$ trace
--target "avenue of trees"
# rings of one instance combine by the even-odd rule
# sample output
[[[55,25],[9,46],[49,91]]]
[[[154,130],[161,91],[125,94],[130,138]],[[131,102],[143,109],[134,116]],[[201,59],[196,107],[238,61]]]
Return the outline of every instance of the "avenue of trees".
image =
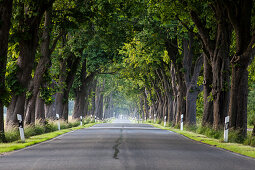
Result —
[[[138,115],[144,119],[163,119],[167,115],[167,121],[173,126],[178,126],[180,122],[180,117],[183,113],[185,125],[194,126],[201,121],[202,125],[212,127],[216,130],[223,129],[225,116],[230,115],[230,128],[237,131],[244,138],[247,134],[247,121],[254,125],[255,77],[255,64],[254,60],[255,50],[255,5],[253,0],[213,0],[201,1],[193,0],[189,1],[183,0],[77,0],[0,0],[0,136],[4,142],[4,125],[18,127],[17,114],[21,114],[25,125],[30,125],[56,119],[58,113],[61,119],[68,121],[68,101],[73,99],[74,103],[72,118],[77,120],[81,116],[96,116],[100,119],[111,117],[122,113]],[[7,113],[4,121],[3,106],[7,107]]]

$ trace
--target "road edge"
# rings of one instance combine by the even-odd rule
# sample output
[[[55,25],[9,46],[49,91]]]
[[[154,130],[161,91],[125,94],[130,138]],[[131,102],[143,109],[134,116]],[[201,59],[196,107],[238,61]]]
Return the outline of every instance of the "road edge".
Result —
[[[250,146],[241,144],[234,143],[230,143],[220,142],[220,141],[216,139],[210,138],[204,135],[188,131],[181,131],[178,129],[173,128],[169,127],[165,127],[161,125],[157,124],[149,123],[145,123],[153,126],[157,128],[159,128],[163,130],[167,130],[178,134],[184,137],[193,141],[199,142],[199,143],[207,145],[211,147],[217,148],[221,150],[227,151],[233,154],[245,157],[246,158],[255,159],[255,147]],[[243,149],[242,152],[238,152],[238,149]],[[233,145],[236,149],[231,148]]]
[[[27,140],[39,137],[43,135],[52,134],[57,133],[56,136],[43,139],[39,141],[30,142],[20,143],[16,141],[9,143],[3,143],[7,145],[10,144],[15,144],[19,145],[18,147],[8,151],[4,152],[0,152],[0,157],[3,156],[7,155],[24,150],[30,148],[37,146],[41,144],[46,143],[68,134],[78,130],[83,129],[89,128],[95,125],[96,124],[101,124],[101,122],[97,122],[99,123],[93,123],[85,124],[84,126],[80,126],[64,129],[63,129],[59,131],[49,132],[51,133],[46,133],[39,135],[33,136],[28,139]]]

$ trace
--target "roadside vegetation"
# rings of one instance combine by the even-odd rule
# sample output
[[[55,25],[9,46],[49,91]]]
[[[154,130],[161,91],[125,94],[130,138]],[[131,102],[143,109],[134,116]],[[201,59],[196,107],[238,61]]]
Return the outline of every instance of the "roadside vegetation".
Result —
[[[2,143],[0,141],[0,154],[20,149],[39,143],[43,142],[56,137],[63,134],[76,130],[90,127],[96,124],[104,123],[108,123],[112,121],[112,119],[108,119],[103,121],[97,120],[95,123],[95,118],[91,119],[90,117],[86,117],[82,122],[83,124],[84,125],[80,126],[80,121],[74,120],[75,121],[70,120],[68,123],[65,121],[59,121],[60,123],[60,129],[62,130],[58,130],[57,123],[57,121],[52,121],[46,122],[43,124],[37,123],[36,125],[32,126],[26,126],[24,129],[25,136],[25,140],[24,144],[20,139],[19,129],[11,127],[6,128],[5,137],[6,142]]]
[[[209,127],[203,127],[199,125],[196,127],[190,127],[184,126],[184,130],[182,132],[179,127],[173,127],[169,124],[167,124],[164,128],[164,123],[159,121],[153,123],[153,120],[149,120],[143,122],[154,126],[161,129],[168,130],[172,131],[187,137],[193,140],[207,144],[220,148],[228,150],[237,153],[247,156],[255,158],[255,138],[251,134],[249,131],[247,137],[241,140],[239,139],[241,139],[238,132],[229,131],[229,141],[226,143],[223,138],[223,130],[220,130],[216,131]]]

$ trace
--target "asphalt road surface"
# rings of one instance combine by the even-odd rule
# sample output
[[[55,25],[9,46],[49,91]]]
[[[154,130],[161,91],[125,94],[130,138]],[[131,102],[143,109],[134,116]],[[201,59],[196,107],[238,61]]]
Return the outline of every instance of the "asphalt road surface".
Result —
[[[182,136],[169,131],[157,129],[149,125],[141,124],[132,124],[126,120],[118,120],[111,124],[100,124],[90,128],[75,131],[46,142],[21,150],[0,156],[0,170],[10,170],[14,169],[25,170],[64,170],[68,169],[73,170],[79,169],[84,170],[162,170],[168,169],[173,170],[222,170],[255,169],[255,160],[226,151],[193,141]]]

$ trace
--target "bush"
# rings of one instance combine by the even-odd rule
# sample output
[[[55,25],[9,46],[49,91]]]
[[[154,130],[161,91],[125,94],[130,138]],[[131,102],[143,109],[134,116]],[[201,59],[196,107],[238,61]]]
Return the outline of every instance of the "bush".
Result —
[[[223,138],[224,131],[223,130],[223,129],[218,130],[214,130],[212,127],[208,126],[199,126],[196,131],[197,133],[205,135],[205,136],[217,139],[219,139]]]
[[[20,136],[19,131],[17,128],[9,127],[8,127],[5,132],[5,138],[7,142],[11,142],[19,140]]]
[[[33,125],[25,126],[24,130],[25,136],[25,138],[29,138],[29,137],[46,133],[52,132],[58,130],[57,124],[56,121],[53,121],[47,120],[43,123],[39,123],[35,125]],[[6,127],[5,133],[5,137],[7,142],[11,142],[16,141],[20,139],[19,129],[18,128],[10,127]],[[80,121],[75,120],[71,121],[68,123],[64,121],[60,120],[60,128],[63,129],[74,127],[76,127],[80,125]]]
[[[241,131],[235,130],[236,131],[232,130],[229,130],[228,141],[234,143],[244,143],[245,139],[245,137],[239,132]]]
[[[255,136],[251,136],[251,135],[247,137],[244,142],[245,145],[249,145],[255,147]]]

